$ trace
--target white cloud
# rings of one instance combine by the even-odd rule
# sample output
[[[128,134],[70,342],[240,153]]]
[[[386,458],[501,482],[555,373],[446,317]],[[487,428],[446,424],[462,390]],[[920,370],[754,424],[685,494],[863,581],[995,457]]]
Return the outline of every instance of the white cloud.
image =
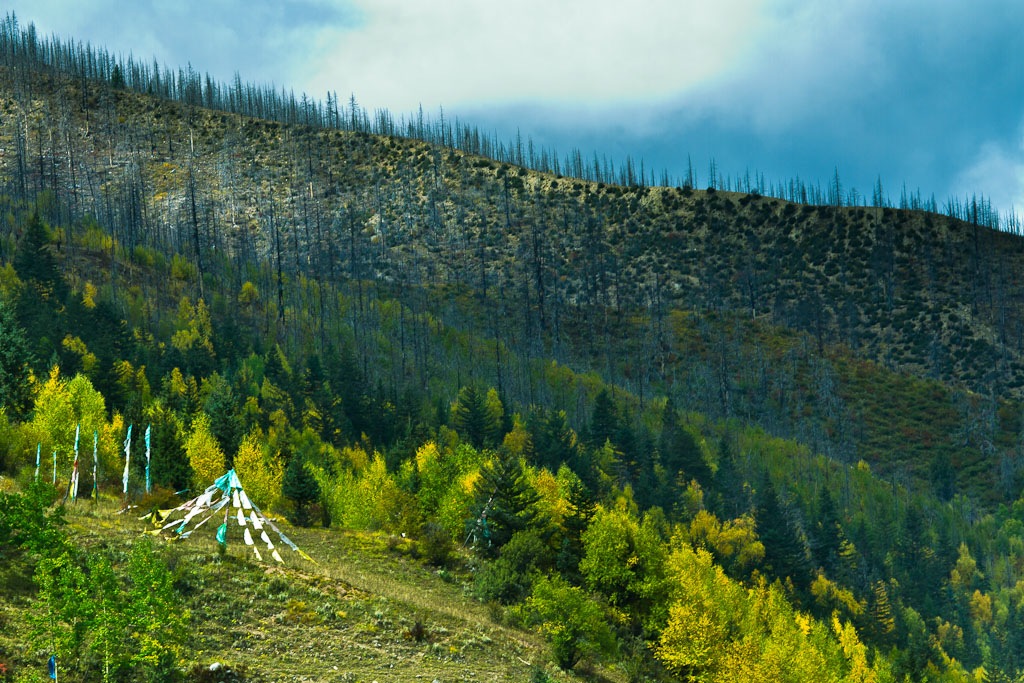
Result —
[[[406,0],[355,0],[363,20],[357,28],[324,27],[314,42],[320,55],[303,87],[312,92],[354,93],[365,105],[407,112],[422,103],[426,108],[542,102],[553,104],[609,105],[644,100],[664,100],[679,92],[722,75],[743,57],[755,31],[764,0],[724,0],[714,3],[698,0],[598,0],[587,2],[568,0],[524,0],[503,3],[480,0],[451,0],[444,2],[410,2]]]
[[[1019,212],[1024,208],[1024,125],[1021,132],[1014,144],[986,143],[981,147],[972,163],[959,174],[950,193],[962,197],[966,194],[976,193],[985,196],[991,200],[993,207],[1001,211],[1007,211],[1012,208]]]

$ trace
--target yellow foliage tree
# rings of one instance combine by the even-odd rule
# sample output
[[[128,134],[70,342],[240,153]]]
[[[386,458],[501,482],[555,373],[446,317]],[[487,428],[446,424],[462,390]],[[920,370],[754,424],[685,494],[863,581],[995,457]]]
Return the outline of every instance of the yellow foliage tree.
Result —
[[[283,463],[277,455],[268,453],[265,444],[265,440],[261,431],[257,428],[244,437],[234,460],[234,468],[248,495],[258,506],[268,508],[276,504],[280,497],[284,471]]]
[[[204,414],[200,414],[193,421],[191,430],[185,442],[185,451],[193,473],[193,485],[200,490],[213,483],[216,478],[224,474],[226,467],[225,457],[216,439],[210,429],[210,418]]]

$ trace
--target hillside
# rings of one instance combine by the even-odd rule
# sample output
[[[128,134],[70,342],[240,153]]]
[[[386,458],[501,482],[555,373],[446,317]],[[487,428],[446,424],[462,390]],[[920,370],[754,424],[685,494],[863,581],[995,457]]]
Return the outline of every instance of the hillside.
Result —
[[[226,554],[219,555],[213,536],[195,538],[159,550],[174,568],[173,580],[193,621],[183,659],[188,668],[206,668],[219,661],[247,681],[371,681],[441,680],[522,681],[547,668],[560,681],[580,680],[550,668],[544,642],[534,634],[497,623],[487,608],[465,594],[471,575],[464,568],[443,573],[416,558],[416,543],[380,534],[328,532],[288,528],[290,535],[318,561],[313,565],[288,552],[286,565],[258,564],[241,542],[232,542]],[[98,506],[88,501],[67,508],[68,533],[86,550],[125,556],[151,526],[118,512],[116,500],[103,500]],[[0,623],[4,624],[0,645],[4,663],[18,671],[23,659],[32,660],[25,637],[31,630],[21,596],[11,602],[0,601]],[[5,565],[2,576],[10,586],[22,565],[15,563]],[[68,663],[73,677],[77,673],[74,663]]]
[[[826,669],[838,680],[1013,680],[1024,668],[1018,577],[1024,564],[1021,504],[1021,237],[921,210],[803,205],[751,193],[615,184],[536,171],[473,153],[472,130],[439,128],[435,138],[333,101],[326,108],[242,84],[216,85],[192,71],[163,71],[17,32],[8,21],[0,31],[0,400],[0,468],[13,482],[0,510],[0,552],[19,561],[5,599],[52,617],[64,651],[82,656],[84,681],[108,648],[130,653],[141,631],[78,637],[81,624],[109,628],[106,613],[71,610],[79,576],[99,575],[143,603],[139,570],[164,578],[167,624],[203,634],[204,650],[235,665],[249,657],[255,679],[398,680],[411,674],[489,680],[765,680],[798,660],[792,680],[812,680]],[[119,485],[126,428],[154,428],[153,478],[164,502],[235,467],[264,506],[295,524],[295,536],[322,564],[270,573],[240,555],[217,559],[216,544],[147,548],[133,523],[71,506],[69,539],[26,544],[15,522],[61,513],[56,491],[32,487],[34,454],[53,452],[58,487],[67,487],[76,431],[93,432],[102,486]],[[119,654],[115,678],[179,676],[201,659],[175,650],[173,637],[147,661]],[[1,656],[20,665],[43,662],[39,634],[32,652],[5,643]],[[317,668],[328,654],[345,665],[324,674]]]

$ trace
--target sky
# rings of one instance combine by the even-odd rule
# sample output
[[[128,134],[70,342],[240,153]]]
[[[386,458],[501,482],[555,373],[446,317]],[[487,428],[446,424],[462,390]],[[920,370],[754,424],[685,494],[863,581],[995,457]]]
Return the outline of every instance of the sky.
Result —
[[[175,67],[188,65],[228,82],[237,71],[245,81],[284,87],[322,100],[328,91],[355,98],[364,107],[408,116],[421,105],[426,112],[459,118],[508,140],[518,131],[563,156],[573,148],[619,160],[626,154],[680,179],[691,162],[704,186],[711,159],[723,174],[763,173],[768,180],[800,179],[825,186],[837,170],[843,185],[869,195],[877,179],[895,202],[904,186],[942,203],[952,195],[985,194],[997,209],[1024,211],[1024,50],[1017,41],[1024,22],[1024,3],[1016,0],[587,0],[257,0],[7,0],[6,9],[44,35],[56,35]]]

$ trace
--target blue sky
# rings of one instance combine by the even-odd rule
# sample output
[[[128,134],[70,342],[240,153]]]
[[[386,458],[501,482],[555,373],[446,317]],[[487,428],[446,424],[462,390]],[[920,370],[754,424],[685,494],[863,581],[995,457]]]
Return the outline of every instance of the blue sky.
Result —
[[[367,109],[384,107],[399,115],[422,107],[466,120],[510,138],[517,129],[563,154],[573,147],[615,156],[629,153],[654,168],[682,176],[690,156],[704,184],[711,157],[726,174],[760,171],[770,179],[800,178],[825,184],[837,168],[844,184],[869,194],[877,176],[894,198],[903,184],[943,201],[951,194],[985,193],[999,209],[1024,209],[1024,50],[1018,42],[1024,7],[1019,0],[930,1],[916,0],[699,0],[566,1],[533,0],[499,3],[488,0],[192,0],[124,3],[119,0],[16,0],[5,4],[23,23],[34,22],[41,33],[68,37],[175,66],[187,64],[227,81],[237,70],[245,80],[284,86],[322,98],[328,90],[355,97]]]

